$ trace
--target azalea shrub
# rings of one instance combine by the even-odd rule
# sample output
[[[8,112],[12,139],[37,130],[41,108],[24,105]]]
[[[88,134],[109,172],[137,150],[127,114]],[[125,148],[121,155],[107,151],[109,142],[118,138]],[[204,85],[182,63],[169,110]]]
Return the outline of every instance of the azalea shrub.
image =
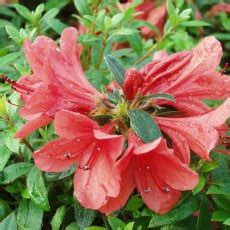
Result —
[[[228,62],[230,54],[230,4],[222,1],[192,1],[176,0],[158,1],[132,0],[128,1],[110,0],[66,0],[28,1],[0,1],[0,165],[0,230],[50,229],[124,230],[141,229],[228,229],[230,225],[230,173],[229,169],[230,139],[228,121],[230,114],[230,83]]]

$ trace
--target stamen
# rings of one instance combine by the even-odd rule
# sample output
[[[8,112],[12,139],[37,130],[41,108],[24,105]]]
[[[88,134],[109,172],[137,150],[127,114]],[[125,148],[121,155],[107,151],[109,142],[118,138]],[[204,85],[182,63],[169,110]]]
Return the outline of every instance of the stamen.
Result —
[[[96,150],[96,152],[93,152],[89,158],[86,164],[82,165],[79,166],[79,169],[88,170],[92,169],[93,165],[95,164],[99,157],[101,153],[101,148],[97,147]]]
[[[163,185],[162,188],[161,188],[164,193],[169,193],[170,191],[170,189],[167,185]]]
[[[17,107],[23,107],[20,105],[18,105],[12,102],[8,99],[8,103]]]
[[[223,75],[226,71],[229,65],[229,63],[226,63],[220,73],[221,73],[221,78]]]
[[[33,92],[34,92],[34,90],[26,86],[20,84],[15,81],[14,81],[10,79],[5,75],[0,75],[3,80],[7,83],[11,85],[11,88],[16,91],[23,94],[29,94]]]
[[[64,158],[69,159],[70,159],[72,154],[68,152],[64,154]]]

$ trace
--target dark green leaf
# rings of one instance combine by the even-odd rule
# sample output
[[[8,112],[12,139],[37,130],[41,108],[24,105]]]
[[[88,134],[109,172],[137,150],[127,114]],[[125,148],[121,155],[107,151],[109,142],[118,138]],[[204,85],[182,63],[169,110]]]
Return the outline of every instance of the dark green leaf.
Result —
[[[225,221],[226,220],[230,217],[230,211],[218,210],[214,212],[212,216],[212,221],[221,222]]]
[[[142,207],[143,206],[143,202],[141,198],[137,195],[133,196],[131,198],[128,202],[126,207],[125,210],[130,211],[135,211]]]
[[[17,216],[17,223],[19,227],[19,229],[27,229],[40,230],[41,228],[43,216],[43,211],[40,209],[31,201],[23,199],[20,203]]]
[[[2,181],[1,179],[0,184],[6,184],[12,182],[18,178],[24,175],[29,172],[30,168],[31,170],[32,165],[31,163],[23,162],[22,163],[18,163],[12,164],[4,168],[3,172],[2,173]]]
[[[60,227],[64,218],[65,214],[65,206],[62,206],[58,208],[51,222],[52,230],[59,230]]]
[[[6,217],[0,224],[0,229],[3,230],[17,230],[17,226],[15,214],[13,213],[12,213]]]
[[[199,177],[199,182],[196,187],[192,190],[193,195],[195,195],[201,191],[204,187],[206,183],[206,179],[202,176]]]
[[[110,217],[109,216],[108,221],[112,229],[113,230],[123,230],[125,227],[125,223],[121,220],[115,217]]]
[[[106,55],[108,56],[105,56],[105,60],[116,81],[122,86],[124,81],[125,75],[125,69],[121,63],[114,57],[110,55]]]
[[[129,111],[128,115],[130,119],[130,124],[136,133],[144,142],[149,143],[161,137],[162,135],[160,130],[153,118],[151,118],[149,114],[143,111],[136,109],[132,109],[134,110]]]
[[[45,177],[47,181],[53,181],[60,180],[64,178],[68,177],[74,173],[76,169],[76,165],[72,165],[69,169],[65,170],[60,173],[45,173]]]
[[[208,194],[219,194],[230,195],[230,185],[229,183],[225,183],[225,184],[219,186],[217,185],[211,185],[208,190],[207,193]]]
[[[0,170],[1,172],[4,168],[10,157],[12,153],[5,145],[1,145],[0,148]]]
[[[75,218],[78,224],[80,230],[82,230],[86,227],[90,226],[93,222],[96,217],[97,213],[95,210],[86,209],[82,207],[79,203],[75,203],[74,209],[75,213]]]
[[[191,215],[194,212],[199,208],[199,199],[196,197],[191,197],[191,196],[186,199],[178,206],[171,211],[164,215],[157,215],[153,216],[150,222],[149,227],[154,227],[166,225],[175,223],[184,219]]]
[[[205,197],[204,196],[201,200],[200,209],[199,215],[196,227],[196,230],[204,230],[202,229],[208,230],[212,230],[211,221],[210,207],[208,199]]]
[[[6,201],[0,199],[0,221],[2,221],[8,214],[9,216],[10,211],[11,213],[11,209],[10,207]]]
[[[32,167],[28,175],[27,182],[28,191],[31,198],[37,205],[39,207],[44,210],[49,210],[48,192],[47,192],[41,171],[36,167]]]
[[[202,166],[201,171],[204,172],[208,172],[212,171],[220,166],[219,165],[217,162],[213,161],[214,162],[204,162],[206,163]]]

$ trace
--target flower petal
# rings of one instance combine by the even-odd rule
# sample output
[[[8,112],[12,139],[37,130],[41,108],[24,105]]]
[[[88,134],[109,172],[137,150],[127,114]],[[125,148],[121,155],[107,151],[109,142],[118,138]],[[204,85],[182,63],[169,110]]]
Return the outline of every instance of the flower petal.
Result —
[[[86,116],[81,114],[63,110],[57,113],[54,121],[55,129],[58,135],[64,138],[70,139],[77,138],[92,136],[94,135],[93,132],[94,129],[99,129],[99,127],[96,122],[92,120]]]
[[[15,134],[15,138],[21,138],[19,139],[25,138],[25,137],[33,132],[39,128],[45,126],[49,124],[53,119],[48,116],[44,114],[43,114],[34,119],[29,121]]]
[[[106,148],[101,147],[101,152],[99,158],[90,170],[77,169],[74,180],[74,189],[77,200],[81,203],[84,207],[92,209],[98,209],[104,205],[105,205],[108,196],[112,197],[116,197],[119,193],[120,189],[120,184],[119,182],[120,178],[119,174],[116,170],[112,170],[114,167],[115,163],[109,156],[109,152],[105,151]],[[96,146],[94,151],[98,151]],[[91,154],[95,154],[93,151]]]

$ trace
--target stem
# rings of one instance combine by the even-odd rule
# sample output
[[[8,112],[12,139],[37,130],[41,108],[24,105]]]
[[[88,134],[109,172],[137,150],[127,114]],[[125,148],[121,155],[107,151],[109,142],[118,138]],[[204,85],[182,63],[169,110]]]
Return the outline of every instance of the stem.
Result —
[[[28,140],[24,138],[21,142],[25,144],[33,154],[34,150],[32,146],[28,141]]]
[[[95,68],[98,69],[99,69],[100,66],[103,59],[104,53],[106,47],[106,43],[108,35],[109,34],[105,33],[103,38],[102,45],[102,49],[99,55],[98,63],[96,64]]]
[[[150,49],[150,50],[137,60],[135,64],[139,64],[140,63],[148,57],[151,56],[153,51],[157,49],[160,45],[168,36],[172,31],[174,28],[172,27],[170,27],[166,33],[164,35],[157,43],[153,44],[153,45]]]
[[[106,229],[110,230],[111,228],[109,224],[105,215],[103,213],[102,215],[102,219],[106,228]]]

